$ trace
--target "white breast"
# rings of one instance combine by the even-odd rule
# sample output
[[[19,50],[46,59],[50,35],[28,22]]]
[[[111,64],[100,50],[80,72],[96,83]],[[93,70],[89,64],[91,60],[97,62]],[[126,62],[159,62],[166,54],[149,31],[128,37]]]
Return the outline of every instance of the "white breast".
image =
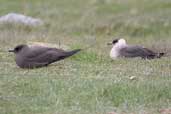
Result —
[[[110,53],[110,57],[113,59],[116,59],[119,55],[119,51],[118,53],[119,49],[118,51],[115,46],[111,49]]]

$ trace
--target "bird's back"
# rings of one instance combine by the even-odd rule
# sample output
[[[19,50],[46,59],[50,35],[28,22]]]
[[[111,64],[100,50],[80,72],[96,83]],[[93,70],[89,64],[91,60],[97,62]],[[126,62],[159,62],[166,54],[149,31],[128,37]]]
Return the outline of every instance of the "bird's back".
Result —
[[[25,52],[25,56],[29,58],[33,58],[48,52],[51,51],[55,52],[56,53],[61,53],[66,52],[64,50],[55,48],[52,48],[40,46],[33,46],[35,47],[30,47],[30,48],[27,52],[26,54]]]

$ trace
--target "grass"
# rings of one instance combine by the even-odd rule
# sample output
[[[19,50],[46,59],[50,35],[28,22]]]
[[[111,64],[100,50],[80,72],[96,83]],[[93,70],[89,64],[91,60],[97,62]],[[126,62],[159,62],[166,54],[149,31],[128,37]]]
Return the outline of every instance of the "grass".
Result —
[[[170,14],[171,0],[159,0],[151,1],[143,0],[139,1],[135,0],[86,0],[49,0],[48,2],[44,0],[31,0],[27,1],[19,0],[0,0],[0,15],[4,15],[9,12],[14,12],[23,13],[27,15],[42,19],[46,24],[39,27],[33,27],[21,25],[1,24],[0,27],[0,108],[0,114],[107,114],[110,112],[116,112],[119,114],[160,114],[160,110],[170,108],[171,106],[171,70],[170,57],[165,57],[161,59],[149,60],[143,60],[138,58],[134,59],[120,59],[113,61],[109,58],[109,52],[110,48],[106,44],[115,38],[119,37],[123,37],[131,44],[138,43],[150,48],[160,51],[166,51],[170,53],[171,18]],[[14,61],[14,55],[5,52],[10,48],[22,43],[33,42],[35,41],[54,43],[58,44],[59,42],[72,48],[85,48],[93,44],[93,46],[68,59],[53,64],[47,67],[29,70],[25,69],[21,69],[17,67]],[[131,77],[136,77],[132,81]]]

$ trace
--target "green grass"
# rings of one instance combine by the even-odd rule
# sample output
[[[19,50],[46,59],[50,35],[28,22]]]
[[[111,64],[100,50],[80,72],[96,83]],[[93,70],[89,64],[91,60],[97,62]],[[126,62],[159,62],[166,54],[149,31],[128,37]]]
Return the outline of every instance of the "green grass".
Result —
[[[161,109],[171,108],[171,70],[170,57],[165,57],[161,59],[149,60],[143,60],[139,58],[133,59],[120,59],[112,61],[109,57],[109,52],[110,48],[106,44],[115,38],[119,37],[123,37],[131,44],[138,43],[150,48],[162,51],[167,51],[171,54],[170,38],[171,32],[171,0],[155,0],[151,1],[145,0],[97,0],[31,0],[0,0],[0,15],[4,15],[9,12],[14,12],[23,13],[30,16],[41,18],[46,24],[42,26],[33,28],[29,26],[5,24],[0,24],[0,114],[107,114],[110,112],[116,112],[119,114],[159,114]],[[86,48],[93,44],[95,45],[85,50],[74,56],[63,61],[57,62],[47,67],[31,70],[18,68],[14,61],[14,55],[6,52],[10,48],[12,48],[18,44],[30,42],[38,41],[57,44],[61,43],[75,49],[76,48]],[[129,79],[133,76],[135,76],[134,80]]]

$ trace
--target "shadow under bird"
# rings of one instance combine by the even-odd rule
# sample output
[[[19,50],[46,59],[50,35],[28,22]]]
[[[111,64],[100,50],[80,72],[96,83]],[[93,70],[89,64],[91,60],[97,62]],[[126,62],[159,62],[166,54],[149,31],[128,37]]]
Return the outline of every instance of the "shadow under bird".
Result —
[[[21,68],[35,68],[47,66],[52,63],[69,57],[75,54],[80,51],[81,51],[81,49],[77,49],[70,51],[65,51],[61,49],[47,47],[39,46],[30,46],[23,44],[17,46],[13,49],[8,51],[10,52],[14,52],[15,56],[15,60],[17,65]]]
[[[163,53],[155,52],[147,48],[141,46],[135,45],[127,45],[125,39],[114,39],[112,43],[108,43],[108,45],[113,45],[113,46],[110,52],[110,57],[113,59],[115,59],[119,57],[131,58],[136,57],[140,57],[144,59],[153,59],[162,57],[165,53]]]

